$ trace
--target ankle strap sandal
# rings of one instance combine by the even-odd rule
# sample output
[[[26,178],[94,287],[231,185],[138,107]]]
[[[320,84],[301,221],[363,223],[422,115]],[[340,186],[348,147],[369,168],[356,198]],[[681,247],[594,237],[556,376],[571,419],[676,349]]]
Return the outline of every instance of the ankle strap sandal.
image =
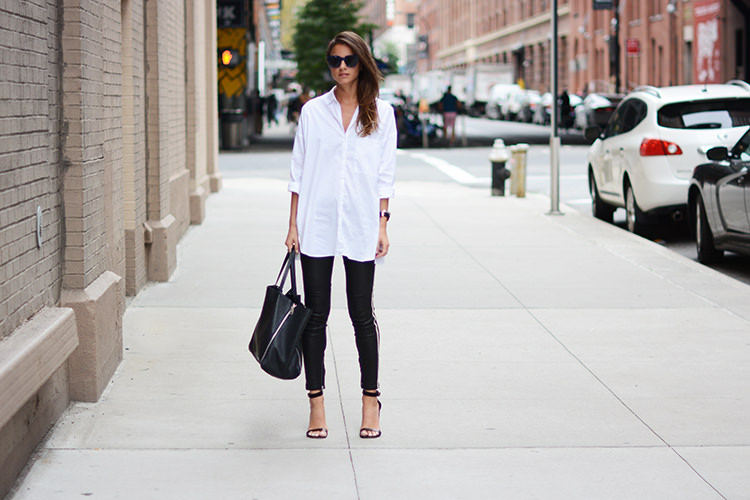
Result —
[[[371,439],[378,438],[382,435],[382,431],[380,429],[364,428],[364,427],[360,429],[360,438],[365,439]],[[378,390],[372,391],[363,390],[362,393],[365,396],[378,398],[381,394]],[[378,413],[379,417],[382,407],[382,403],[377,399],[378,407]]]
[[[313,439],[323,439],[327,438],[328,434],[328,429],[323,427],[324,428],[318,428],[308,429],[306,433],[306,437]],[[321,390],[318,392],[312,393],[308,393],[308,398],[312,400],[313,399],[323,396],[323,391]]]

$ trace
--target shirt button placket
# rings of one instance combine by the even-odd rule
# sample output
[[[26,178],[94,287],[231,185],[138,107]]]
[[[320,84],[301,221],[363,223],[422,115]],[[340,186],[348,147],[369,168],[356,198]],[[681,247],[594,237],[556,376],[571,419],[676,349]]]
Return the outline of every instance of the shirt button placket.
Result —
[[[346,215],[344,209],[344,198],[346,195],[345,187],[347,159],[348,153],[348,141],[349,135],[348,130],[344,134],[344,141],[342,151],[340,170],[338,205],[337,230],[337,253],[343,255],[344,253],[343,220]]]

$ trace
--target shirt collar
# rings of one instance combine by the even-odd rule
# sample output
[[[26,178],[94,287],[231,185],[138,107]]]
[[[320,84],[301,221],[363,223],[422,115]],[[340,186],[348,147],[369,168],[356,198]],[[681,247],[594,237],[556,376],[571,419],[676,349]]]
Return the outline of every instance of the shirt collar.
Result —
[[[330,106],[339,106],[339,104],[335,96],[334,91],[336,87],[335,86],[329,90],[325,95],[325,102]]]

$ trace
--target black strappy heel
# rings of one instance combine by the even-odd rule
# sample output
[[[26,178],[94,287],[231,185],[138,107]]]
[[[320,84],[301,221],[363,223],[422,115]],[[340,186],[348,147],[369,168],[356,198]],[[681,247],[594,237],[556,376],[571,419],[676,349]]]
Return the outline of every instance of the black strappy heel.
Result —
[[[381,437],[382,433],[381,429],[364,428],[360,428],[360,438],[365,439],[372,439]],[[374,392],[363,390],[362,392],[364,396],[379,398],[380,392],[376,390]],[[378,400],[378,413],[379,417],[382,407],[382,403]]]
[[[306,433],[306,438],[317,439],[323,439],[327,438],[328,434],[328,428],[315,428],[313,429],[308,429]],[[308,393],[308,398],[312,399],[323,396],[323,391],[315,393]]]

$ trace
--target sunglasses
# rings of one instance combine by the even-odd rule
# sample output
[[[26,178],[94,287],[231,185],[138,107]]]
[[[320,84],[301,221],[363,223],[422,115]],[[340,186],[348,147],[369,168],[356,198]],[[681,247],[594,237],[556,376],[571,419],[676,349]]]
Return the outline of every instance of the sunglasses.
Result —
[[[327,61],[328,65],[332,68],[340,68],[342,60],[348,68],[353,68],[358,65],[359,59],[356,54],[351,54],[343,57],[332,55],[327,56]]]

